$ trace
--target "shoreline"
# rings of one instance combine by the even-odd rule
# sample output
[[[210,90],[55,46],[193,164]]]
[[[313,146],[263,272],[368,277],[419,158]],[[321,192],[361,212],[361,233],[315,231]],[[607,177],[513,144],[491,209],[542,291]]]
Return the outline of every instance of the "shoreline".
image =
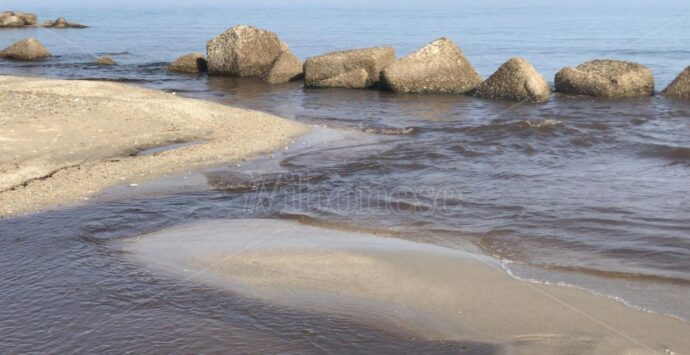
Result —
[[[597,354],[684,353],[690,349],[690,343],[681,336],[690,330],[690,325],[673,317],[641,311],[609,298],[571,287],[532,283],[514,278],[501,269],[500,262],[488,256],[434,245],[378,236],[366,233],[338,231],[305,225],[292,221],[261,219],[204,221],[175,227],[147,235],[131,238],[119,243],[134,261],[160,273],[208,285],[283,306],[296,307],[321,314],[338,314],[364,320],[386,329],[393,327],[404,333],[430,340],[490,342],[509,352],[529,354],[547,354],[574,351]]]
[[[185,98],[159,91],[110,82],[49,79],[0,75],[0,142],[4,143],[0,165],[0,206],[0,218],[29,213],[85,200],[107,187],[125,183],[133,184],[167,175],[243,160],[286,146],[293,139],[311,131],[306,125],[261,112],[237,108],[201,100]],[[151,154],[138,154],[158,147],[162,149]]]

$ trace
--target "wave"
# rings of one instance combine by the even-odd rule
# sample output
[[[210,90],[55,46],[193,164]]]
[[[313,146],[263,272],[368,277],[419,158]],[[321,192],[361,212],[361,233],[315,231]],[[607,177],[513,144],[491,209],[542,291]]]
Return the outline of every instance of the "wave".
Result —
[[[655,157],[667,159],[677,161],[686,161],[690,162],[690,147],[675,146],[660,144],[648,144],[647,146],[648,148],[643,151],[642,155],[650,157]]]

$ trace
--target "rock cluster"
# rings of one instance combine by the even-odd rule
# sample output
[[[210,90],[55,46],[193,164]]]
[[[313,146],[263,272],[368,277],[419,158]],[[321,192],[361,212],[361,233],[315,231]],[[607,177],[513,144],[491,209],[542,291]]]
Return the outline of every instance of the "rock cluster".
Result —
[[[257,77],[273,83],[286,82],[302,74],[302,64],[290,51],[287,45],[279,40],[278,36],[273,32],[245,25],[238,25],[229,29],[207,43],[208,70],[210,74],[246,77]]]
[[[650,96],[654,94],[654,80],[651,70],[643,65],[626,61],[597,59],[583,63],[574,68],[567,67],[560,70],[555,77],[556,92],[610,99],[617,99]]]
[[[35,38],[28,38],[11,45],[0,52],[0,58],[7,58],[17,60],[24,60],[28,61],[45,58],[51,55],[45,46]]]
[[[356,88],[360,89],[373,87],[379,83],[381,71],[395,61],[395,50],[390,47],[377,47],[332,52],[307,59],[304,64],[305,86],[312,88]]]

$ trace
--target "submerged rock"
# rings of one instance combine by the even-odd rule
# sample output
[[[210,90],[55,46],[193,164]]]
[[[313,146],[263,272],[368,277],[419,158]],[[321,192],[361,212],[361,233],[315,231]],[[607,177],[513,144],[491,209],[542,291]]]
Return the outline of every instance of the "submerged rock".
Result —
[[[575,68],[566,67],[560,70],[555,77],[556,92],[612,99],[651,96],[654,91],[654,80],[651,70],[643,65],[626,61],[612,60],[592,60],[579,65]]]
[[[476,89],[474,95],[481,98],[501,99],[525,102],[543,102],[549,99],[550,93],[550,88],[547,82],[544,78],[525,58],[515,57],[506,62],[493,74]]]
[[[268,83],[273,84],[286,83],[301,77],[303,72],[303,65],[300,59],[295,56],[287,46],[286,44],[283,44],[283,51],[273,64],[267,76],[263,78]]]
[[[45,46],[35,38],[28,38],[13,44],[0,52],[0,57],[18,60],[34,60],[49,57],[50,53]]]
[[[395,50],[391,47],[375,47],[373,48],[357,49],[333,52],[310,58],[304,63],[305,86],[315,88],[333,88],[337,87],[348,88],[367,88],[379,84],[380,74],[383,69],[395,60]],[[362,81],[363,74],[367,75]]]
[[[398,93],[428,93],[461,94],[466,93],[475,88],[481,83],[481,78],[474,68],[465,57],[462,51],[449,39],[442,37],[432,42],[385,68],[382,74],[384,85],[391,90]]]
[[[662,93],[663,94],[669,97],[677,98],[679,99],[690,100],[690,65],[685,70],[678,75],[669,86],[664,89]]]
[[[109,66],[116,65],[116,63],[112,57],[113,56],[109,56],[105,55],[107,56],[102,56],[97,58],[96,60],[96,64],[101,65]]]
[[[273,32],[245,25],[238,25],[229,29],[215,38],[208,42],[207,48],[208,66],[209,73],[245,77],[267,77],[274,63],[283,52],[283,49],[277,35]]]
[[[168,70],[172,72],[185,73],[194,73],[205,72],[208,70],[207,63],[206,59],[204,55],[200,53],[195,52],[185,55],[181,56],[168,66]]]

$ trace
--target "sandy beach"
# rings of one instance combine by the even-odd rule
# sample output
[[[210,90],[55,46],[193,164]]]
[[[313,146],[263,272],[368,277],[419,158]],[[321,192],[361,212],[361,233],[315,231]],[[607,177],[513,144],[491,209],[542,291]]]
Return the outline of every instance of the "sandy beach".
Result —
[[[123,242],[124,248],[139,262],[163,273],[176,275],[188,282],[202,282],[263,300],[326,314],[338,314],[366,320],[381,327],[435,340],[476,341],[498,344],[506,353],[525,354],[682,354],[690,351],[690,343],[684,335],[690,333],[690,325],[673,318],[633,309],[619,302],[571,287],[537,284],[513,279],[502,270],[497,260],[460,250],[361,233],[330,230],[283,220],[248,219],[242,220],[209,221],[177,227]]]
[[[90,81],[62,80],[8,76],[0,76],[0,207],[0,217],[16,215],[83,200],[106,187],[118,184],[132,184],[168,174],[187,171],[240,160],[283,147],[296,137],[309,131],[307,126],[264,113],[179,97],[173,94],[114,83]],[[187,142],[195,143],[149,154],[137,155],[142,150]]]

